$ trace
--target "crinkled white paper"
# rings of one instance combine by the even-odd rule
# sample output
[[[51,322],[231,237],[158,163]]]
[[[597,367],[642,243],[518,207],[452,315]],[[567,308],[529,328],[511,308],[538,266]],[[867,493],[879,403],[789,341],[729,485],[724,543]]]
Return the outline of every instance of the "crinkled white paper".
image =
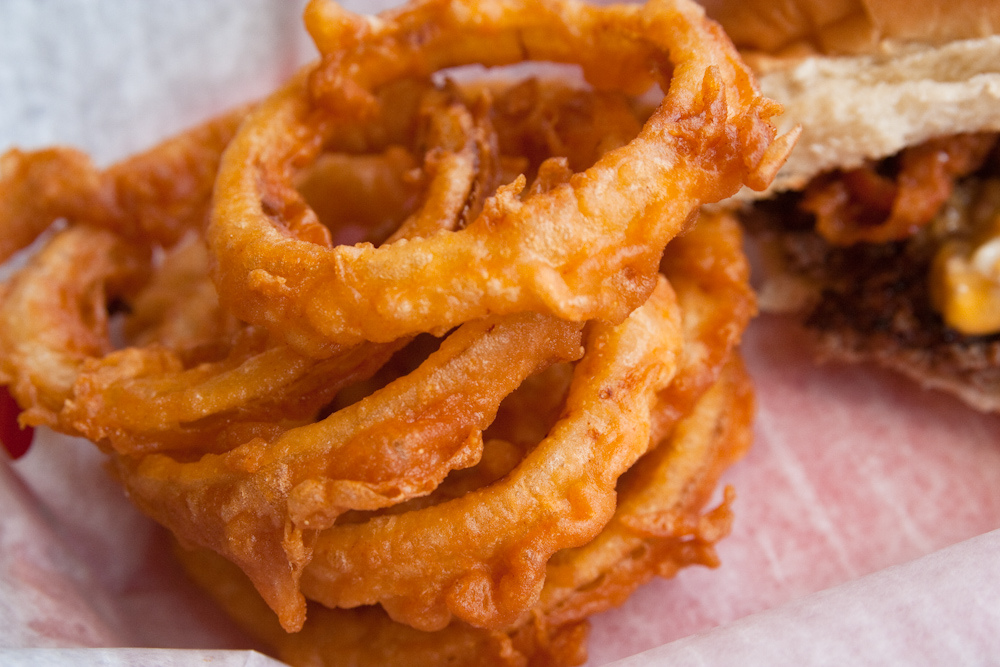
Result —
[[[885,665],[990,663],[1000,654],[1000,579],[997,559],[1000,521],[1000,418],[973,412],[949,397],[919,390],[906,381],[871,368],[814,367],[802,335],[784,319],[760,318],[751,326],[744,349],[759,392],[757,439],[749,455],[725,476],[737,492],[735,533],[720,544],[721,569],[694,568],[642,588],[621,608],[593,619],[591,666],[627,659],[623,664],[876,664]],[[301,0],[148,0],[140,3],[115,0],[5,0],[0,3],[0,149],[67,143],[88,151],[104,165],[231,106],[264,95],[315,54],[300,24]],[[246,638],[186,580],[172,561],[164,534],[134,510],[101,467],[101,456],[91,444],[42,432],[28,456],[12,464],[0,458],[0,663],[88,665],[269,664]],[[392,3],[357,1],[348,7],[372,12]]]

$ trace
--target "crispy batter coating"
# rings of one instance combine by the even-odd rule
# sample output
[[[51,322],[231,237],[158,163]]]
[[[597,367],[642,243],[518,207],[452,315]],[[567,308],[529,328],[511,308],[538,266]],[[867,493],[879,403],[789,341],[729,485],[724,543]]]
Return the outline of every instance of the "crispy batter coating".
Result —
[[[332,343],[390,340],[422,331],[441,332],[464,321],[489,314],[532,310],[578,321],[595,318],[618,323],[651,294],[660,257],[667,242],[685,228],[700,204],[725,198],[745,183],[758,186],[767,181],[790,147],[787,141],[776,141],[770,119],[779,109],[756,91],[750,75],[727,40],[695,4],[654,0],[646,4],[597,7],[569,0],[464,3],[445,0],[418,1],[369,21],[317,0],[306,11],[307,23],[324,57],[319,66],[303,73],[250,114],[224,158],[208,238],[218,262],[214,276],[221,294],[244,320],[263,325],[306,353],[319,354]],[[403,76],[428,76],[441,68],[476,63],[493,66],[535,60],[580,64],[587,79],[597,87],[642,92],[656,80],[667,94],[637,136],[564,184],[539,193],[525,193],[526,180],[518,179],[500,188],[475,219],[463,229],[401,244],[329,246],[313,241],[317,219],[289,184],[296,171],[310,162],[346,119],[372,112],[378,87]]]
[[[168,246],[176,243],[190,230],[204,227],[221,155],[250,108],[240,107],[159,144],[148,151],[125,160],[104,170],[98,170],[89,157],[73,149],[61,147],[26,152],[11,148],[0,159],[0,262],[25,247],[60,218],[110,229],[134,241],[153,239]]]
[[[582,547],[557,552],[549,563],[541,598],[529,613],[507,628],[488,630],[473,627],[456,620],[436,632],[424,632],[396,622],[376,606],[337,610],[311,604],[307,621],[300,633],[286,634],[245,576],[228,562],[207,551],[176,550],[187,572],[240,624],[271,647],[276,656],[294,666],[348,665],[365,666],[468,664],[508,667],[574,665],[586,662],[587,617],[621,604],[631,592],[654,576],[672,577],[679,568],[694,564],[717,567],[713,544],[728,533],[732,519],[732,490],[727,490],[723,504],[704,512],[721,471],[743,455],[750,443],[753,402],[751,383],[738,358],[733,358],[717,381],[663,443],[646,455],[618,484],[619,502],[613,518],[596,538]],[[531,387],[527,394],[537,396],[541,385],[552,383],[552,393],[560,394],[564,384],[557,373]],[[532,420],[531,412],[518,412],[522,419]],[[526,398],[519,389],[510,399]]]
[[[47,234],[36,253],[0,289],[0,377],[23,408],[22,421],[85,436],[109,454],[110,468],[139,508],[175,533],[190,571],[236,616],[294,664],[577,664],[585,660],[586,616],[616,604],[644,581],[691,564],[715,565],[714,543],[729,530],[731,492],[717,509],[703,513],[720,473],[747,449],[753,397],[735,349],[755,307],[738,227],[729,217],[699,210],[745,185],[765,188],[791,144],[769,122],[779,108],[761,95],[728,40],[689,0],[597,7],[575,0],[417,0],[376,17],[358,17],[324,0],[311,0],[305,18],[322,57],[253,109],[240,109],[100,172],[72,149],[6,154],[0,179],[0,258]],[[496,66],[539,60],[577,65],[585,83],[450,76],[440,70],[468,64]]]
[[[717,379],[755,308],[738,227],[730,217],[719,215],[706,218],[684,237],[684,241],[663,262],[676,279],[676,298],[663,282],[653,297],[618,329],[594,323],[582,361],[577,365],[559,421],[516,467],[491,485],[432,507],[334,527],[318,537],[315,559],[303,577],[306,595],[329,606],[346,607],[380,602],[394,619],[428,631],[447,626],[453,615],[479,628],[509,625],[536,600],[544,580],[546,563],[553,552],[588,541],[609,520],[616,478],[665,435]],[[675,297],[680,306],[678,323],[670,324],[667,302]],[[426,555],[420,558],[401,558],[412,550]],[[655,314],[661,321],[633,320]],[[380,564],[397,563],[389,573]],[[650,375],[659,365],[664,365],[658,375]],[[551,498],[565,499],[553,506]]]

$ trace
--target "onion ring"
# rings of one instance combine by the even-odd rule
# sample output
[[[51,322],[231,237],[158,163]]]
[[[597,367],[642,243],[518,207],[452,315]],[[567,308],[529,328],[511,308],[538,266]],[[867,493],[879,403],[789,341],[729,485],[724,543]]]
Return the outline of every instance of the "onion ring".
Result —
[[[314,393],[318,379],[299,379],[317,363],[284,347],[261,350],[261,336],[235,347],[225,361],[181,370],[176,355],[159,346],[112,351],[106,302],[125,288],[140,283],[148,271],[148,250],[134,247],[108,231],[77,224],[55,235],[27,266],[7,283],[0,297],[0,376],[22,407],[21,422],[35,426],[42,424],[101,443],[106,438],[126,452],[141,452],[145,443],[154,448],[190,447],[192,437],[218,436],[220,432],[233,426],[233,416],[256,421],[276,414],[288,419],[309,416],[341,386],[376,369],[394,349],[383,344],[381,357],[370,348],[365,355],[351,350],[321,363],[319,370],[340,372],[324,377],[322,391]],[[102,387],[103,420],[81,418],[81,400],[92,383]],[[199,422],[207,415],[228,410],[233,414],[216,422]],[[280,387],[298,389],[301,393],[267,393]]]
[[[305,595],[333,608],[380,602],[393,619],[428,631],[445,627],[453,615],[474,626],[493,627],[511,624],[540,594],[547,559],[558,549],[580,545],[606,523],[606,504],[613,496],[613,481],[653,442],[663,438],[716,379],[754,311],[754,297],[747,283],[749,270],[741,249],[741,231],[729,215],[709,215],[684,236],[664,261],[664,267],[676,280],[684,333],[682,347],[674,351],[660,350],[639,365],[648,370],[675,357],[680,369],[647,387],[660,407],[649,416],[622,420],[630,424],[651,423],[650,433],[618,432],[611,425],[596,432],[619,438],[613,445],[592,433],[570,440],[573,408],[565,408],[565,420],[501,482],[441,505],[389,517],[376,517],[365,523],[335,526],[318,537],[315,559],[302,577]],[[614,383],[591,365],[578,368],[577,396],[601,396],[603,382]],[[363,575],[374,570],[371,563],[401,560],[392,555],[418,548],[434,565],[410,556],[388,573],[380,568],[377,577]],[[567,497],[572,499],[558,508],[539,504],[546,498]],[[598,424],[598,417],[584,410],[575,416]],[[641,346],[633,340],[629,362],[634,364]],[[603,341],[597,348],[611,356],[612,343]],[[480,525],[478,532],[466,534],[468,524]],[[614,456],[606,460],[603,447],[612,447]],[[572,446],[573,456],[561,452]],[[630,375],[631,388],[639,382]],[[592,406],[580,397],[580,405]]]
[[[691,0],[652,0],[644,6],[595,7],[576,0],[419,0],[371,19],[344,12],[326,0],[310,0],[305,19],[322,57],[249,113],[242,110],[102,172],[71,151],[9,156],[11,196],[0,196],[0,224],[14,229],[8,255],[61,215],[68,221],[0,291],[0,376],[26,410],[21,420],[89,437],[110,455],[111,468],[138,507],[166,527],[186,546],[210,549],[244,572],[285,632],[306,629],[306,603],[328,606],[318,617],[366,620],[400,649],[427,630],[456,655],[476,646],[502,660],[532,655],[558,662],[578,661],[587,613],[613,604],[647,578],[690,563],[714,564],[713,543],[728,530],[730,494],[715,511],[699,516],[720,470],[745,450],[751,402],[734,350],[754,308],[737,227],[725,216],[697,216],[702,204],[769,181],[792,144],[769,123],[780,107],[760,95],[730,42]],[[590,88],[575,90],[534,80],[515,86],[442,81],[442,70],[472,64],[492,67],[539,59],[579,66]],[[126,345],[115,350],[110,323],[120,301]],[[635,100],[657,85],[666,93],[654,110]],[[309,651],[295,640],[277,640],[292,653]],[[207,185],[216,180],[206,226]],[[337,608],[380,605],[372,614]],[[156,181],[158,165],[178,183]]]
[[[546,610],[546,623],[553,628],[572,626],[591,615],[622,603],[634,590],[654,576],[672,577],[680,568],[695,564],[713,567],[719,564],[712,546],[730,531],[732,519],[731,505],[734,495],[732,489],[726,489],[723,503],[703,516],[699,509],[707,504],[722,471],[744,456],[751,444],[754,401],[751,383],[739,357],[731,357],[718,379],[699,399],[692,411],[678,422],[667,441],[652,451],[622,478],[615,517],[597,538],[583,547],[558,553],[549,563],[539,605]]]
[[[26,300],[4,299],[6,349],[25,348],[29,353],[6,357],[12,378],[35,357],[66,362],[39,372],[20,373],[15,394],[24,409],[23,422],[36,425],[43,423],[73,435],[82,435],[99,443],[109,439],[111,448],[126,453],[189,447],[193,440],[219,444],[204,451],[229,448],[221,434],[233,428],[233,423],[258,422],[257,430],[236,429],[245,437],[272,437],[279,432],[263,423],[273,419],[289,421],[308,419],[343,386],[375,371],[404,341],[338,350],[320,363],[283,345],[271,345],[266,336],[247,328],[225,333],[233,340],[223,345],[220,361],[159,344],[114,351],[107,334],[106,314],[97,319],[92,313],[103,309],[106,297],[99,286],[62,271],[82,257],[60,257],[49,252],[40,259],[48,266],[27,269],[18,282],[46,291],[46,314],[79,304],[79,308],[58,316],[63,325],[34,317]],[[431,118],[427,135],[433,158],[423,209],[402,224],[395,237],[428,232],[432,225],[456,227],[464,213],[481,205],[484,179],[489,182],[495,150],[484,137],[483,118],[476,120],[459,101],[438,91],[431,91],[423,113]],[[123,254],[109,251],[110,236],[85,231],[70,233],[56,254],[72,246],[82,253],[91,242],[106,249],[108,261],[92,263],[93,271]],[[180,148],[201,144],[199,132],[190,132],[149,152],[146,156],[185,154]],[[45,331],[58,332],[72,322],[74,331],[90,330],[91,343],[56,341]],[[86,285],[88,301],[63,297]],[[158,220],[167,213],[149,208],[143,215]],[[203,270],[200,291],[214,295]],[[216,299],[205,307],[215,315]],[[20,322],[35,322],[38,326],[16,326]],[[198,265],[191,270],[197,284]],[[181,338],[185,344],[192,344],[189,336]],[[132,165],[138,158],[121,163]]]
[[[906,240],[932,221],[944,202],[951,196],[956,180],[978,170],[994,147],[995,140],[992,134],[965,134],[930,140],[900,151],[898,172],[893,178],[879,174],[873,162],[845,172],[836,172],[813,179],[805,189],[800,208],[816,216],[815,229],[826,241],[838,246],[848,246],[859,243],[878,244]]]
[[[661,265],[661,271],[675,288],[684,316],[685,343],[682,353],[681,368],[675,381],[657,396],[663,409],[657,411],[652,427],[655,438],[662,438],[717,379],[721,369],[738,343],[751,319],[757,312],[756,297],[750,285],[750,266],[743,252],[743,236],[740,225],[730,213],[717,210],[702,212],[697,224],[667,247]]]
[[[306,20],[324,58],[319,69],[307,70],[250,115],[224,157],[208,239],[218,263],[214,277],[223,299],[234,304],[240,318],[263,326],[303,351],[318,355],[328,344],[390,340],[422,331],[438,332],[486,314],[534,310],[577,321],[595,318],[616,322],[644,301],[654,286],[657,262],[667,241],[682,230],[699,204],[729,196],[743,184],[764,185],[791,146],[788,140],[773,141],[775,132],[768,120],[779,108],[759,95],[734,49],[699,8],[682,0],[596,8],[570,0],[526,0],[515,3],[485,3],[473,10],[447,2],[414,3],[371,22],[319,1],[310,2]],[[650,66],[660,70],[666,97],[637,137],[561,187],[521,200],[522,180],[500,189],[476,219],[462,230],[403,244],[328,246],[311,242],[299,232],[315,225],[315,216],[287,184],[345,120],[365,112],[376,88],[401,76],[426,76],[439,68],[476,62],[495,66],[530,59],[580,63],[591,82],[608,85],[637,82],[646,88]]]
[[[280,659],[292,665],[330,665],[349,664],[361,666],[468,664],[509,666],[530,664],[577,665],[585,662],[586,617],[621,603],[625,596],[653,575],[672,577],[680,567],[696,563],[713,567],[717,562],[711,545],[729,531],[731,492],[720,506],[702,515],[701,511],[721,471],[744,453],[750,439],[753,404],[749,380],[737,359],[732,360],[720,379],[668,438],[623,478],[620,503],[611,522],[593,541],[580,548],[558,552],[549,563],[543,593],[531,613],[510,627],[497,630],[479,629],[456,621],[430,634],[393,621],[379,608],[333,609],[312,605],[303,631],[291,635],[281,629],[270,610],[238,569],[209,551],[178,549],[176,554],[187,572],[242,626],[269,645]]]
[[[307,420],[344,386],[368,375],[383,364],[406,341],[337,348],[324,360],[314,360],[286,346],[272,343],[251,329],[225,350],[221,361],[207,363],[201,359],[193,369],[180,354],[159,346],[125,349],[82,368],[72,402],[67,405],[64,421],[94,441],[110,437],[113,448],[124,453],[178,448],[198,437],[212,440],[219,424],[228,428],[233,421]],[[486,118],[475,118],[459,101],[438,91],[430,91],[425,112],[431,118],[427,140],[431,146],[425,198],[419,211],[408,217],[390,239],[400,239],[460,225],[464,214],[481,206],[484,180],[488,183],[495,172],[492,161],[496,151],[487,138]]]
[[[71,395],[78,370],[86,359],[101,356],[111,351],[105,294],[120,292],[144,277],[148,270],[148,251],[128,244],[110,232],[83,225],[69,228],[52,237],[42,250],[32,257],[28,265],[4,284],[0,296],[0,381],[9,386],[11,393],[24,411],[19,418],[22,424],[56,424],[65,402]]]
[[[85,154],[69,148],[55,148],[29,152],[12,149],[0,158],[0,263],[27,246],[55,221],[62,218],[112,230],[134,241],[154,239],[165,245],[174,245],[187,231],[204,227],[217,170],[223,152],[250,107],[240,107],[169,139],[147,151],[99,171]]]
[[[579,325],[536,314],[470,322],[451,335],[420,368],[369,397],[312,425],[292,429],[270,443],[251,441],[219,456],[208,455],[188,464],[157,454],[137,460],[117,456],[115,466],[133,501],[150,516],[193,543],[209,547],[236,562],[250,576],[290,630],[302,626],[305,608],[297,583],[302,569],[311,559],[311,545],[317,532],[332,525],[338,515],[349,509],[376,509],[430,492],[451,469],[468,466],[478,459],[482,443],[480,433],[490,422],[500,401],[526,376],[555,361],[575,358],[579,350]]]
[[[511,474],[491,486],[438,505],[399,515],[376,517],[363,524],[338,525],[318,536],[314,560],[301,579],[304,593],[330,607],[349,607],[380,602],[394,619],[425,631],[445,628],[453,614],[472,625],[493,627],[511,624],[537,599],[544,577],[545,562],[556,550],[585,543],[601,529],[614,511],[614,481],[649,447],[649,413],[652,397],[673,378],[680,339],[680,317],[671,288],[662,280],[650,301],[617,327],[595,324],[574,375],[563,418]],[[374,564],[394,562],[391,572]],[[380,568],[378,578],[363,574]],[[433,558],[434,568],[428,568],[424,558]]]
[[[257,508],[258,524],[267,524],[250,540],[243,540],[233,525],[218,526],[199,515],[200,526],[184,532],[225,552],[244,564],[257,563],[266,586],[273,577],[260,564],[275,565],[259,554],[276,553],[283,563],[297,563],[309,553],[301,532],[318,530],[344,509],[377,507],[429,491],[451,468],[470,464],[479,452],[474,425],[489,423],[490,409],[518,384],[520,377],[555,359],[573,358],[579,347],[579,325],[537,316],[514,316],[508,320],[471,323],[458,331],[432,359],[436,371],[420,372],[392,388],[395,410],[370,408],[377,399],[323,421],[319,429],[296,428],[283,435],[250,431],[257,437],[227,453],[222,467],[246,465],[267,444],[277,466],[294,482],[284,503],[270,484],[275,478],[262,462],[261,473],[253,478],[280,513],[290,516],[274,535],[271,512]],[[257,418],[274,382],[294,386],[303,369],[330,372],[351,358],[367,368],[380,365],[378,351],[403,344],[398,341],[388,344],[368,344],[317,363],[285,347],[253,347],[244,355],[237,346],[221,364],[200,364],[193,369],[179,368],[168,349],[131,348],[88,361],[96,368],[59,374],[74,378],[72,400],[65,391],[55,402],[65,407],[53,420],[65,419],[94,440],[128,441],[132,452],[142,451],[143,431],[153,433],[148,443],[161,449],[190,441],[194,433],[180,426],[203,415],[207,407],[231,412],[249,408]],[[429,205],[401,225],[399,234],[418,233],[453,221],[475,204],[490,169],[477,159],[472,170],[468,160],[455,160],[456,152],[438,151],[439,168],[430,183],[441,182],[445,187],[429,188]],[[323,457],[323,451],[304,462],[305,447],[327,438],[332,430],[340,434],[339,462],[356,463],[395,451],[399,467],[369,466],[368,472],[350,473],[350,466],[328,465],[329,476],[318,475],[315,463]],[[190,469],[210,470],[214,459],[205,456],[197,464],[147,456],[139,460],[119,456],[116,463],[127,481],[143,477],[133,470],[178,470],[190,482]],[[152,474],[130,487],[140,506],[144,494],[160,493],[163,513],[174,511],[173,523],[183,523]],[[192,483],[173,485],[172,496],[188,511],[208,492]],[[441,125],[441,134],[480,146],[468,158],[485,153],[482,136],[463,124],[450,132]],[[342,371],[331,376],[319,373],[326,387],[315,395],[328,399],[351,375]],[[97,386],[98,412],[80,417],[90,385]],[[80,225],[64,232],[84,250],[92,245]],[[456,391],[456,382],[467,385],[470,377],[481,383],[480,393]],[[389,426],[391,414],[407,407],[412,418],[395,417],[409,427]],[[359,409],[377,422],[368,435],[351,430],[365,425]],[[270,412],[281,412],[295,399],[282,392]],[[409,457],[390,433],[398,432],[416,451]],[[446,422],[434,415],[437,409],[469,416]],[[93,289],[93,310],[104,304],[104,293]],[[61,280],[48,283],[56,296],[66,287]],[[233,497],[250,496],[246,483],[232,492]],[[384,446],[373,451],[362,451],[380,437]],[[28,270],[19,275],[30,284],[37,276]],[[416,391],[430,380],[438,391]],[[219,423],[229,430],[234,414]],[[208,430],[209,440],[227,440]],[[347,475],[344,482],[336,482],[336,474]],[[160,408],[146,415],[151,404]],[[65,304],[52,304],[53,313]]]

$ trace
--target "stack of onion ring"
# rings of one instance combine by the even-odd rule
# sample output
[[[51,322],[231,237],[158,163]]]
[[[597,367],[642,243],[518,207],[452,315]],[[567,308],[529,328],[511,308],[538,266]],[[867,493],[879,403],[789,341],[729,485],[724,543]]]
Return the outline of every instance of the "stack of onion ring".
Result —
[[[322,57],[254,108],[241,108],[101,172],[70,148],[5,155],[0,176],[0,251],[6,259],[42,236],[40,246],[0,288],[0,377],[22,409],[21,422],[88,438],[108,454],[112,470],[137,506],[175,533],[191,574],[291,663],[437,661],[574,664],[583,660],[586,616],[620,602],[642,581],[692,563],[714,564],[713,543],[728,531],[730,493],[716,510],[700,515],[720,474],[748,446],[752,396],[735,349],[754,308],[737,226],[721,214],[698,216],[700,205],[727,197],[744,184],[765,188],[792,144],[769,123],[779,107],[762,96],[725,36],[688,0],[596,7],[574,0],[419,0],[372,18],[347,13],[326,0],[311,0],[305,19]],[[579,68],[587,84],[464,74],[452,68],[550,60]],[[655,83],[664,96],[649,102]]]

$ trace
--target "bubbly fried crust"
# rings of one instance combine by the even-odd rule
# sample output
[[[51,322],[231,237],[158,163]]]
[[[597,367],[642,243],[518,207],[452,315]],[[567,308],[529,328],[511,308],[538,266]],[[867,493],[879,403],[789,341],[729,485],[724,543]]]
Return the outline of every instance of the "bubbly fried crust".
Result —
[[[360,18],[322,0],[311,0],[305,18],[322,56],[261,104],[102,172],[58,150],[51,161],[81,178],[69,186],[42,156],[0,203],[19,245],[38,234],[40,218],[66,214],[68,222],[0,292],[0,379],[12,385],[28,420],[89,437],[110,454],[110,467],[137,506],[172,531],[182,546],[211,551],[243,572],[256,594],[194,550],[192,567],[263,637],[296,662],[347,655],[358,661],[440,659],[507,664],[575,664],[583,660],[587,614],[617,603],[641,581],[691,563],[715,564],[712,544],[728,530],[730,493],[719,508],[700,517],[720,470],[745,449],[752,402],[734,352],[754,308],[738,227],[724,215],[699,215],[700,206],[747,186],[766,187],[794,137],[776,138],[770,119],[779,109],[761,94],[725,36],[688,0],[597,7],[574,0],[419,0],[377,17]],[[579,65],[588,84],[577,88],[534,80],[509,86],[443,81],[440,69],[467,64],[503,65],[536,59]],[[211,218],[204,228],[205,184],[216,170]],[[664,94],[657,106],[638,99],[657,83]],[[152,170],[160,160],[169,181],[159,184]],[[49,187],[35,207],[24,193]],[[328,637],[330,619],[350,632]],[[40,327],[30,324],[33,309],[45,310]]]
[[[725,198],[745,183],[762,187],[791,147],[787,140],[775,142],[770,119],[779,109],[757,93],[750,75],[725,37],[692,3],[655,1],[644,5],[589,6],[570,0],[529,0],[478,4],[473,10],[461,3],[436,0],[413,3],[370,22],[321,1],[311,2],[306,19],[324,59],[259,107],[243,126],[224,159],[208,239],[218,262],[214,278],[225,301],[233,303],[240,317],[268,328],[302,350],[316,354],[333,342],[384,341],[421,331],[437,332],[485,314],[532,310],[578,321],[596,318],[618,323],[651,293],[662,248],[685,226],[700,203]],[[299,165],[309,163],[326,140],[338,132],[338,118],[370,113],[378,87],[403,76],[426,76],[439,68],[476,62],[495,66],[525,60],[579,63],[593,84],[603,87],[649,87],[651,71],[668,94],[636,137],[558,187],[525,196],[523,179],[501,188],[466,229],[400,245],[331,247],[313,241],[316,218],[288,185]]]
[[[163,455],[151,455],[138,460],[117,456],[114,466],[136,505],[192,543],[210,547],[239,564],[252,578],[289,628],[300,626],[306,609],[297,584],[303,567],[311,560],[316,532],[329,527],[341,513],[351,509],[376,509],[430,492],[451,469],[464,467],[478,460],[482,443],[480,433],[490,422],[500,402],[526,376],[551,363],[575,358],[580,348],[580,326],[541,315],[528,314],[468,323],[459,329],[420,368],[370,396],[313,424],[294,428],[268,443],[256,438],[219,456],[207,455],[188,463]]]
[[[594,396],[564,405],[563,418],[514,470],[495,484],[440,505],[404,514],[373,518],[366,523],[336,526],[319,537],[314,563],[306,571],[302,585],[308,596],[330,606],[350,606],[380,602],[394,619],[429,630],[444,627],[453,615],[471,624],[490,628],[510,624],[540,594],[547,558],[558,550],[584,542],[605,524],[614,481],[654,442],[665,436],[718,377],[755,308],[738,226],[730,216],[706,216],[664,260],[665,269],[675,278],[680,317],[677,348],[642,348],[641,337],[628,338],[629,364],[609,375],[602,365],[613,366],[613,344],[624,345],[610,333],[608,341],[591,336],[586,349],[602,351],[604,362],[585,355],[575,373],[569,396]],[[388,574],[377,563],[401,561],[397,555],[419,547],[426,559],[405,559]],[[654,378],[639,370],[669,362],[678,364],[676,371]],[[598,428],[607,400],[614,402],[616,414]],[[547,498],[568,496],[570,505],[548,507]],[[630,327],[649,336],[655,325],[632,322]],[[637,406],[655,399],[658,408],[647,414]],[[469,579],[470,563],[478,563],[474,587]],[[573,418],[587,419],[585,431],[578,431]],[[645,398],[628,399],[634,391],[647,391]],[[635,360],[642,350],[649,356],[643,361]],[[652,307],[649,303],[630,317]],[[625,418],[619,411],[635,410]],[[632,409],[626,400],[639,400]],[[644,390],[639,381],[651,381]],[[572,454],[561,453],[572,446]]]
[[[673,576],[679,568],[693,564],[716,566],[713,544],[728,533],[732,518],[730,490],[721,505],[702,514],[721,472],[744,454],[750,443],[753,399],[750,381],[738,358],[732,359],[718,381],[673,432],[620,481],[618,509],[606,528],[586,546],[558,552],[548,565],[545,589],[531,612],[507,628],[488,630],[473,627],[456,620],[440,630],[427,633],[393,621],[378,606],[336,610],[311,604],[308,619],[300,633],[286,634],[241,571],[209,551],[176,550],[185,570],[242,626],[266,643],[280,659],[292,665],[454,665],[540,666],[575,665],[586,661],[587,617],[621,604],[632,591],[653,576]]]
[[[28,245],[55,221],[62,218],[112,230],[133,241],[147,241],[151,238],[166,245],[176,244],[189,230],[204,227],[221,154],[250,108],[240,107],[165,141],[148,151],[101,170],[96,169],[88,156],[73,149],[59,147],[30,152],[12,149],[0,158],[0,262]]]

